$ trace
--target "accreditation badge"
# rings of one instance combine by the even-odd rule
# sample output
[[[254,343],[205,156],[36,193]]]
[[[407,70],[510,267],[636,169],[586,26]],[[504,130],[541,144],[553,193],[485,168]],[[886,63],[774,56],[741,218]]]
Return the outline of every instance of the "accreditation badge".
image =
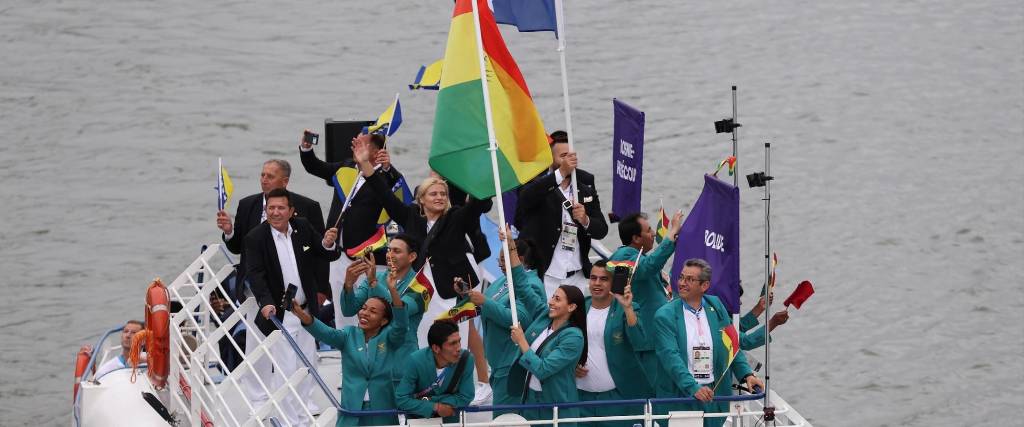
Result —
[[[692,376],[696,379],[708,379],[712,378],[712,355],[711,348],[702,344],[698,344],[692,348]]]
[[[576,248],[578,241],[578,227],[572,223],[565,223],[563,225],[560,238],[561,248],[568,251],[572,251]]]

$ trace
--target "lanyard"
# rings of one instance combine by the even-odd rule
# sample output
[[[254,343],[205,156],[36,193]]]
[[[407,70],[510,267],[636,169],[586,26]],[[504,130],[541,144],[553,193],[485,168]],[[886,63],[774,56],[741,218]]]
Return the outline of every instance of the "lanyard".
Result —
[[[684,308],[695,316],[697,320],[696,329],[697,327],[699,341],[703,344],[704,342],[704,331],[702,326],[701,318],[701,314],[703,311],[703,304],[699,309],[694,309],[684,302],[683,303]]]

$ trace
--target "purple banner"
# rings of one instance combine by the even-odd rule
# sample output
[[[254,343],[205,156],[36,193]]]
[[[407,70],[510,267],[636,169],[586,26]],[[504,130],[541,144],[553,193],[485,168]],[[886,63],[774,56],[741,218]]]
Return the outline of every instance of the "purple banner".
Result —
[[[700,258],[708,262],[712,268],[712,282],[707,294],[718,296],[732,315],[738,313],[740,308],[739,260],[739,189],[710,175],[705,175],[705,185],[698,199],[682,225],[677,239],[675,255],[671,271],[672,287],[674,292],[678,294],[678,281],[685,259]]]
[[[616,99],[613,99],[614,124],[612,169],[613,174],[612,191],[612,207],[609,216],[612,222],[616,222],[627,215],[641,211],[641,200],[644,132],[645,118],[644,113]]]

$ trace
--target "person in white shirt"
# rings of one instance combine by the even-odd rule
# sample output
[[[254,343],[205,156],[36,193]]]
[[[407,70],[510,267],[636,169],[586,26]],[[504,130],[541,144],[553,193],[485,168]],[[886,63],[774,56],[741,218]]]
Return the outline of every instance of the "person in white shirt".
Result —
[[[121,353],[101,365],[97,368],[93,378],[98,380],[105,375],[110,372],[127,367],[128,363],[129,352],[131,348],[131,340],[133,336],[144,328],[144,323],[137,320],[130,320],[125,323],[121,333]]]

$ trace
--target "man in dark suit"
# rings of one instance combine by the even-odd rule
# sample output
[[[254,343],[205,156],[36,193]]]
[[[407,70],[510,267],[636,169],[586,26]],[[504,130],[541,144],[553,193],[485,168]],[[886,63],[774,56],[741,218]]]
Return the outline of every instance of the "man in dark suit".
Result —
[[[355,167],[355,162],[350,159],[339,162],[326,162],[317,158],[312,145],[300,138],[300,160],[305,170],[312,175],[322,178],[331,186],[332,201],[327,218],[327,225],[339,225],[339,241],[342,251],[358,246],[371,237],[376,231],[378,218],[383,208],[382,202],[377,194],[369,188],[364,188],[365,178],[358,176],[355,185],[355,191],[344,189],[350,193],[345,204],[340,200],[333,186],[332,179],[341,167]],[[385,137],[377,134],[362,134],[354,138],[370,143],[371,160],[383,175],[388,189],[392,188],[402,176],[391,164],[388,152],[385,148]],[[346,319],[342,317],[337,299],[340,293],[346,270],[351,261],[347,256],[342,256],[338,262],[331,263],[329,270],[329,281],[331,300],[334,306],[335,326],[340,329],[344,325],[355,324],[353,318]],[[386,250],[381,249],[373,254],[380,271],[386,264]],[[336,220],[344,212],[340,224]]]
[[[589,255],[591,240],[604,238],[608,231],[608,225],[602,214],[593,175],[577,167],[578,163],[576,153],[570,151],[564,132],[554,132],[552,136],[553,142],[551,147],[553,159],[551,171],[536,178],[520,188],[517,209],[518,223],[522,237],[532,240],[538,248],[538,273],[544,280],[546,290],[549,298],[561,284],[571,284],[582,289],[587,286],[588,280],[584,273],[590,274],[591,266]],[[574,170],[577,181],[578,197],[574,199],[571,182]]]
[[[309,360],[315,360],[315,340],[302,326],[298,318],[285,308],[284,296],[289,285],[297,286],[294,302],[308,312],[316,313],[316,287],[315,259],[331,262],[341,256],[336,243],[337,229],[331,227],[323,236],[305,219],[294,216],[294,208],[290,193],[281,187],[266,193],[266,221],[252,229],[245,237],[246,271],[253,295],[261,310],[253,319],[259,331],[248,331],[259,338],[247,337],[247,354],[251,352],[262,339],[276,328],[269,319],[273,316],[280,320]],[[299,359],[286,340],[282,340],[270,348],[281,372],[273,374],[267,358],[259,359],[255,370],[272,390],[284,383],[280,373],[287,377],[301,367]],[[296,401],[292,395],[281,404],[290,425],[298,423],[302,403],[312,401],[312,378],[305,378],[297,388],[302,400]],[[268,398],[262,388],[250,385],[250,398],[256,401]]]
[[[261,192],[245,197],[238,201],[233,224],[232,219],[223,209],[217,213],[217,225],[223,232],[222,239],[229,250],[233,253],[241,255],[238,264],[233,298],[237,303],[244,300],[246,261],[244,250],[244,238],[251,230],[261,224],[265,219],[266,194],[277,188],[286,189],[290,179],[291,167],[286,160],[272,159],[263,164],[260,180]],[[295,193],[289,193],[296,215],[307,219],[316,231],[323,234],[325,230],[321,207],[316,201]],[[329,295],[328,264],[323,262],[317,262],[315,268],[317,276],[314,282],[319,292]]]

